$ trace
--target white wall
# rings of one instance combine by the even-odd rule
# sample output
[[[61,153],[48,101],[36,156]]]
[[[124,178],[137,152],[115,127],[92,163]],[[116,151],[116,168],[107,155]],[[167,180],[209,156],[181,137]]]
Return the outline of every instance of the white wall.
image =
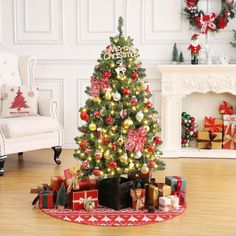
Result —
[[[179,49],[183,51],[186,61],[190,58],[186,48],[192,33],[189,29],[188,23],[181,19],[181,10],[184,5],[184,0],[0,0],[0,49],[18,53],[35,55],[38,59],[36,70],[36,80],[43,93],[49,93],[59,101],[59,115],[65,129],[65,147],[74,148],[74,138],[77,134],[77,128],[80,123],[78,109],[83,105],[86,98],[84,90],[92,73],[95,64],[105,46],[109,44],[109,36],[116,34],[117,19],[121,14],[125,19],[127,34],[134,38],[134,44],[140,51],[142,62],[147,69],[147,73],[153,93],[153,101],[156,108],[160,111],[160,77],[155,65],[169,63],[173,44],[177,41]],[[232,49],[228,43],[233,37],[229,26],[224,32],[207,38],[207,42],[212,46],[213,58],[216,61],[220,55],[225,54],[230,55],[234,61],[236,49]],[[200,3],[215,11],[219,8],[220,0],[201,0]]]

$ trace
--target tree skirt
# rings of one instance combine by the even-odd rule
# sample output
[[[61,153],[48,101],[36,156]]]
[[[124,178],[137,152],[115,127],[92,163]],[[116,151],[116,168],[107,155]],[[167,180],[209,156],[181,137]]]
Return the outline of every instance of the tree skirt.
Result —
[[[81,224],[84,224],[98,226],[134,226],[150,224],[163,222],[164,221],[169,220],[181,214],[186,210],[186,206],[176,211],[167,212],[163,212],[156,210],[155,213],[148,213],[146,209],[138,211],[130,208],[125,209],[117,211],[110,209],[111,208],[100,207],[96,209],[92,212],[88,212],[84,210],[77,211],[73,211],[68,209],[62,212],[55,209],[42,209],[42,211],[51,216],[65,221]]]

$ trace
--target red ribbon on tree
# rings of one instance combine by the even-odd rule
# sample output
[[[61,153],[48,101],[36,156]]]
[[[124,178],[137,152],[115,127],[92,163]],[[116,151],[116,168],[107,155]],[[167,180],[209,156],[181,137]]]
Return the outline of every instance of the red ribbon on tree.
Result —
[[[130,129],[128,135],[128,139],[125,145],[125,149],[131,152],[134,150],[135,152],[140,151],[142,151],[146,142],[146,131],[144,127],[140,127],[136,132],[134,129]]]
[[[184,197],[186,193],[186,191],[185,190],[181,190],[182,184],[182,179],[178,176],[172,176],[177,180],[176,191],[172,191],[172,193],[170,194],[175,195],[178,197],[179,197],[179,203],[181,206],[185,204],[185,200]]]
[[[93,97],[99,97],[100,89],[101,89],[104,94],[108,88],[110,88],[109,82],[108,81],[109,77],[102,77],[102,78],[100,81],[99,79],[95,77],[91,77],[91,86],[90,95]]]
[[[201,32],[204,34],[207,34],[208,33],[208,29],[212,30],[210,31],[215,31],[216,27],[215,23],[214,22],[216,17],[215,13],[212,13],[208,15],[201,15],[201,16],[196,18],[198,23],[198,27],[201,28]]]

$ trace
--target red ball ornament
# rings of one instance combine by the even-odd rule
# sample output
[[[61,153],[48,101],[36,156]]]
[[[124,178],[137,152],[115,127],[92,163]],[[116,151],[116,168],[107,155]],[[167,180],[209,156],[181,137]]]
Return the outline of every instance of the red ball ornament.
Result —
[[[109,144],[110,140],[110,138],[106,137],[104,139],[103,137],[102,143],[106,145]]]
[[[151,108],[152,107],[152,103],[149,101],[144,105],[148,108]]]
[[[137,72],[135,71],[133,71],[131,77],[133,80],[139,79],[138,78],[139,76]]]
[[[194,126],[191,125],[189,128],[190,131],[193,131],[194,130]]]
[[[111,146],[111,148],[113,151],[116,150],[116,144],[113,143]]]
[[[129,95],[131,91],[130,90],[129,88],[124,88],[122,91],[123,94],[125,95]]]
[[[94,117],[95,116],[98,118],[102,117],[101,116],[101,112],[99,111],[95,111],[94,113]]]
[[[132,105],[136,105],[138,102],[136,97],[134,96],[132,96],[130,102]]]
[[[160,145],[162,142],[160,137],[158,136],[157,135],[154,139],[154,142],[158,145]]]
[[[117,163],[114,161],[110,161],[109,166],[109,168],[113,169],[117,168]]]
[[[182,139],[182,144],[185,144],[189,141],[187,139]]]
[[[114,119],[110,116],[106,118],[106,122],[109,126],[110,125],[114,123]]]
[[[84,150],[86,149],[87,145],[87,140],[81,140],[79,146],[80,144],[80,148]]]
[[[153,153],[155,150],[154,146],[150,144],[149,144],[147,148],[148,152],[149,152]]]
[[[99,168],[100,167],[95,167],[95,169],[93,171],[93,175],[95,176],[99,176],[101,172]]]
[[[85,121],[88,121],[90,117],[88,113],[87,112],[83,112],[83,110],[80,114],[80,118]]]
[[[149,168],[154,168],[155,166],[155,161],[154,160],[150,160],[149,163]]]
[[[196,120],[194,119],[196,118],[192,117],[190,118],[192,123]]]

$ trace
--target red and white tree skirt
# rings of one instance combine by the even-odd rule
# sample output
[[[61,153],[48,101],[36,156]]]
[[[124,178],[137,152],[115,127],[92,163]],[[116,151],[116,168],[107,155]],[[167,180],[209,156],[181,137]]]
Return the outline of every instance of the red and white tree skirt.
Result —
[[[153,213],[148,213],[146,209],[138,211],[134,209],[129,208],[117,211],[110,209],[111,208],[100,207],[96,209],[92,212],[88,212],[84,210],[77,211],[73,211],[69,209],[64,210],[63,212],[56,209],[43,209],[42,211],[51,216],[65,221],[81,224],[93,225],[98,226],[134,226],[150,224],[159,223],[164,221],[169,220],[181,214],[185,211],[186,207],[185,206],[180,208],[180,209],[176,211],[166,212],[162,212],[157,210]]]

